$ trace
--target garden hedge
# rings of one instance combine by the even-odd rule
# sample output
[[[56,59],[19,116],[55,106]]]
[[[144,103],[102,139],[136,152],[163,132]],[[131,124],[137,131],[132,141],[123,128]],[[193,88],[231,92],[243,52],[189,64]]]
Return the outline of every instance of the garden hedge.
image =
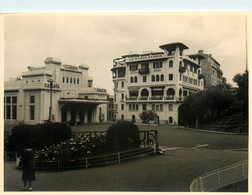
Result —
[[[110,126],[108,130],[107,129],[106,140],[106,149],[110,152],[121,151],[126,150],[132,148],[136,148],[140,147],[140,142],[141,144],[140,137],[140,133],[138,128],[134,123],[127,121],[120,121]]]
[[[54,144],[57,144],[63,141],[71,139],[72,135],[72,131],[70,127],[68,125],[61,123],[47,123],[49,124],[28,125],[19,125],[13,128],[11,136],[9,137],[7,149],[13,151],[18,151],[23,145],[28,144],[32,145],[32,147],[36,149],[40,149],[46,146],[50,146]]]

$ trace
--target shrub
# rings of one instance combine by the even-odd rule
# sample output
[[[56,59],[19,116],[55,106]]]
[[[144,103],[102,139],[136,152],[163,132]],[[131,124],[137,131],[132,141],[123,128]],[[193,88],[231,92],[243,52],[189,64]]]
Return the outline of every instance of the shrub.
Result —
[[[140,147],[140,133],[138,128],[134,123],[127,121],[121,121],[114,124],[112,125],[108,128],[106,136],[106,149],[110,152],[120,151],[125,150],[132,148]]]
[[[156,113],[154,111],[150,110],[146,111],[143,111],[143,112],[139,114],[139,116],[143,123],[149,123],[149,121],[154,120],[156,117]]]
[[[70,127],[65,124],[59,123],[47,123],[49,124],[29,125],[19,125],[13,128],[12,131],[12,135],[9,137],[7,149],[16,151],[20,148],[25,144],[30,144],[34,148],[38,149],[55,144],[57,144],[63,141],[70,139],[72,136],[72,131]]]

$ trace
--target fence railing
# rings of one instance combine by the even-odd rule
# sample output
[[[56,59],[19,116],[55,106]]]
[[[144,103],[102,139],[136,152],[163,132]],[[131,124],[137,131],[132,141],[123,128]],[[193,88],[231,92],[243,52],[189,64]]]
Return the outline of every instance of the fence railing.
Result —
[[[155,153],[154,149],[149,147],[150,148],[138,148],[120,152],[91,157],[75,159],[67,160],[48,160],[44,161],[38,160],[35,161],[35,168],[38,170],[45,170],[62,171],[72,169],[76,169],[96,167],[99,166],[113,164],[119,164],[123,161],[126,161],[132,159],[137,158]],[[20,160],[20,158],[16,158],[16,165],[17,167]]]
[[[209,172],[203,175],[198,177],[193,180],[190,186],[190,191],[193,192],[210,192],[221,188],[228,185],[233,184],[246,179],[248,178],[248,161],[243,161],[220,169]]]

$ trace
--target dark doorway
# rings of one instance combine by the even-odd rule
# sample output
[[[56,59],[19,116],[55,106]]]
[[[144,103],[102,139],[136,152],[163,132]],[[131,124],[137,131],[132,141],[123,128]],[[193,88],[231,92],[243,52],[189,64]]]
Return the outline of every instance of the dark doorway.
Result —
[[[84,122],[84,108],[82,107],[80,108],[79,117],[80,123],[83,124]]]
[[[76,109],[75,108],[71,108],[71,123],[75,123],[76,121]]]
[[[173,118],[171,117],[169,117],[169,123],[170,125],[173,121]]]
[[[91,123],[92,121],[92,108],[90,106],[88,109],[88,123]]]
[[[132,115],[132,122],[135,123],[136,122],[135,115]]]
[[[61,110],[61,121],[64,122],[62,123],[67,122],[67,111],[66,106],[63,106]]]

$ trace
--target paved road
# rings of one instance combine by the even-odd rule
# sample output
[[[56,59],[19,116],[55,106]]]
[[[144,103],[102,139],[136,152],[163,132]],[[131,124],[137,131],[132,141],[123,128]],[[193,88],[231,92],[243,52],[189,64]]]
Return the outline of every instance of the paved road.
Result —
[[[189,187],[192,180],[196,177],[206,172],[226,166],[230,164],[248,159],[248,154],[246,150],[248,143],[248,137],[241,135],[230,135],[209,133],[182,129],[164,126],[159,126],[154,128],[159,130],[159,142],[164,151],[164,155],[150,156],[136,160],[129,161],[119,164],[96,168],[59,172],[45,172],[39,171],[36,173],[37,179],[33,187],[35,191],[144,191],[148,192],[153,191],[189,191]],[[12,162],[5,162],[4,173],[4,191],[19,191],[21,184],[21,171],[15,169],[15,164]],[[140,129],[153,129],[153,127],[147,126],[140,126]]]

